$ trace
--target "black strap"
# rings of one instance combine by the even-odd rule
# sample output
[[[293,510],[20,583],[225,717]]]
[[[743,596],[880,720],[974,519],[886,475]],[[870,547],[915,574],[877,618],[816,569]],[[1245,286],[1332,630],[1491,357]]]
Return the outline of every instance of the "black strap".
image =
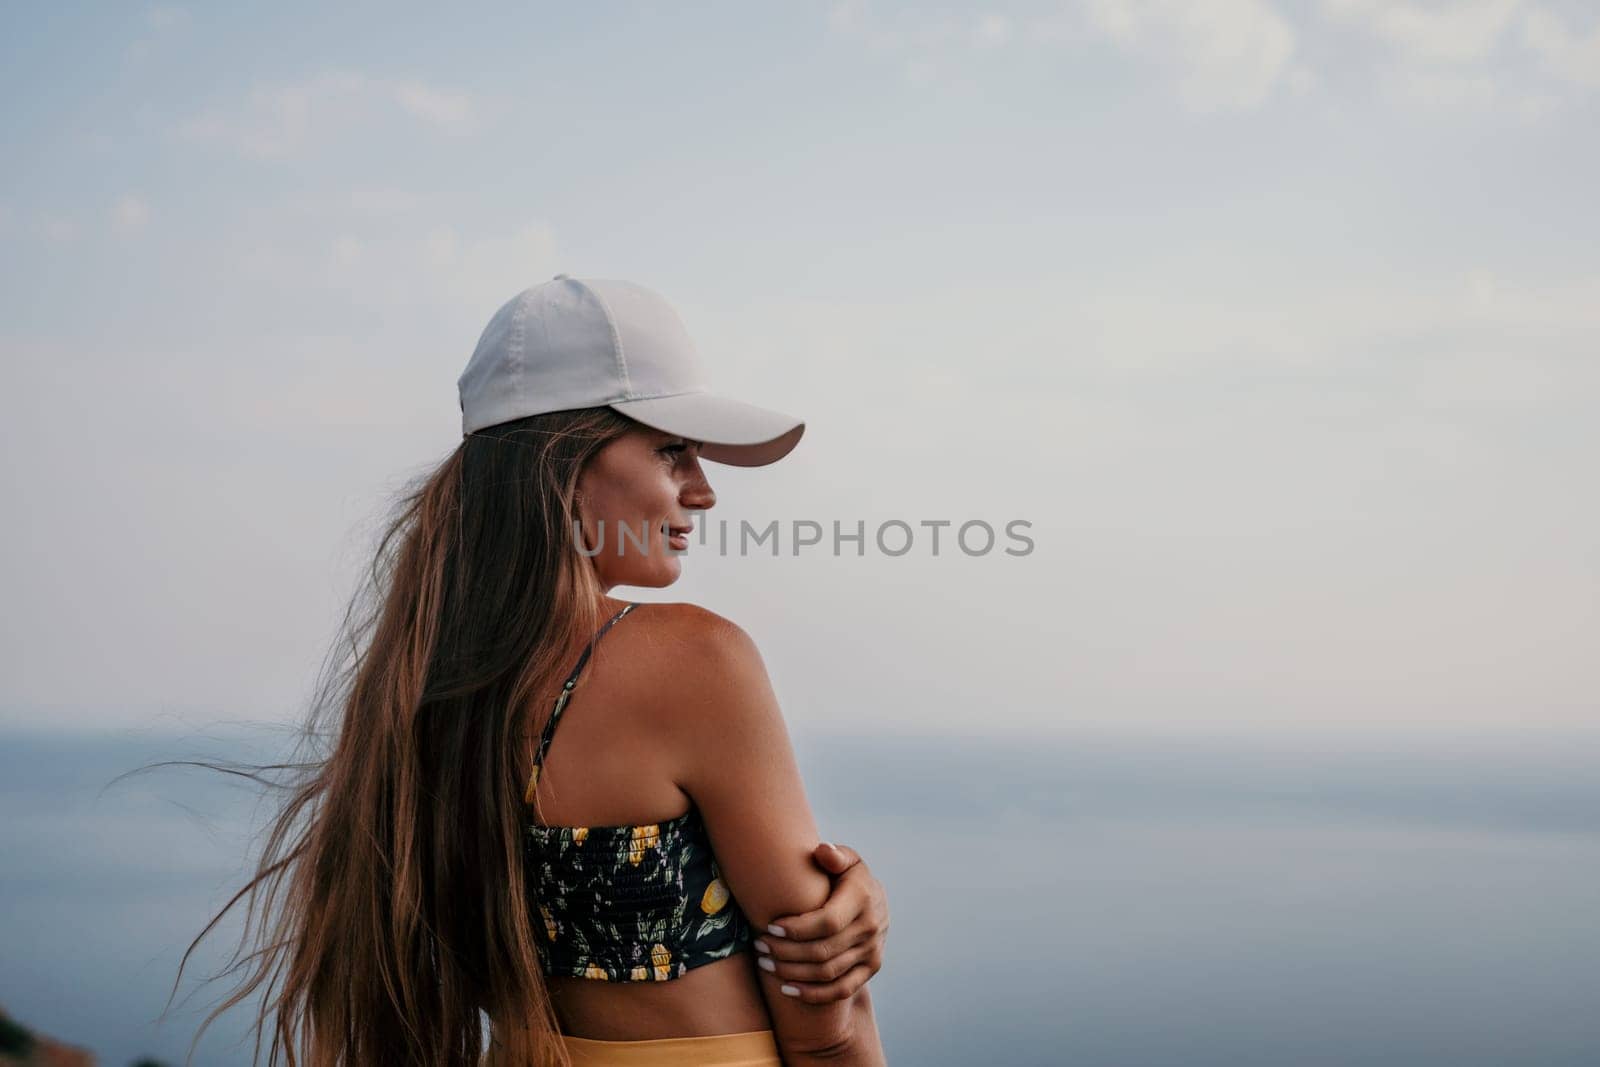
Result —
[[[600,638],[618,621],[636,607],[636,603],[628,603],[604,624],[584,649],[575,667],[564,684],[541,736],[540,743],[534,758],[534,769],[541,767],[553,737],[553,733],[568,702],[573,689]]]

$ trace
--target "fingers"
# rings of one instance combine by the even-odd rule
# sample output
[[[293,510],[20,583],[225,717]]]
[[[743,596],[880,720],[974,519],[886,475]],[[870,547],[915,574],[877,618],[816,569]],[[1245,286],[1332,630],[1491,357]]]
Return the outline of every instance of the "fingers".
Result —
[[[826,1004],[852,997],[874,973],[864,963],[854,967],[847,973],[830,982],[820,984],[785,982],[779,987],[782,992],[808,1004]],[[768,977],[773,977],[763,972]]]
[[[771,958],[780,965],[778,974],[786,974],[782,965],[790,963],[815,964],[826,962],[860,946],[870,946],[882,938],[883,926],[872,915],[862,915],[838,932],[814,940],[802,941],[759,934],[754,940],[754,947],[758,955]]]
[[[859,854],[846,846],[822,842],[813,851],[813,856],[820,866],[831,874],[840,874],[861,861]]]
[[[835,882],[830,896],[818,909],[798,915],[778,917],[772,921],[779,931],[767,930],[778,937],[801,941],[808,941],[830,936],[844,930],[875,901],[871,891],[872,879],[866,864],[858,859]]]
[[[867,941],[858,943],[831,957],[817,962],[780,962],[769,954],[757,953],[757,967],[786,982],[815,984],[819,985],[831,983],[846,975],[859,964],[868,964],[871,971],[869,958],[876,946],[874,942]]]

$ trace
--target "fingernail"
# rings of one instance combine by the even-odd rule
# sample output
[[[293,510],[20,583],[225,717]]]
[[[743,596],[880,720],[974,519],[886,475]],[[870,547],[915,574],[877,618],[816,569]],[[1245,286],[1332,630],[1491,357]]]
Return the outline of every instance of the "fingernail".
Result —
[[[832,849],[837,849],[837,846],[829,842],[822,842],[822,844]]]
[[[793,997],[799,996],[799,991],[797,987],[788,984],[780,985],[780,991],[786,995]]]
[[[770,953],[771,951],[770,947],[763,941],[759,939],[754,939],[753,945],[759,953]]]
[[[787,937],[786,933],[783,928],[775,924],[771,924],[767,927],[767,931],[775,936],[782,937]]]
[[[759,957],[758,964],[762,969],[775,973],[776,969],[775,963],[772,959],[765,957]]]

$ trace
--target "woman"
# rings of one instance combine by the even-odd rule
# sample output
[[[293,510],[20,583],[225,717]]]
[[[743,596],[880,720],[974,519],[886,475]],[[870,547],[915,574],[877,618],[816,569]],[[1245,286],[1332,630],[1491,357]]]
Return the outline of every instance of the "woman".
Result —
[[[791,451],[805,427],[796,419],[706,392],[687,333],[661,297],[635,284],[560,277],[517,295],[493,317],[459,382],[465,440],[411,495],[381,542],[370,609],[351,634],[352,661],[322,685],[308,738],[332,737],[333,749],[294,766],[303,772],[269,833],[257,877],[243,890],[251,921],[235,965],[244,978],[229,1005],[264,990],[272,1059],[321,1064],[645,1064],[882,1064],[866,981],[879,967],[888,918],[881,887],[853,854],[821,845],[760,653],[739,627],[690,604],[638,603],[610,596],[616,586],[663,588],[678,578],[694,514],[716,503],[701,461],[765,466]]]

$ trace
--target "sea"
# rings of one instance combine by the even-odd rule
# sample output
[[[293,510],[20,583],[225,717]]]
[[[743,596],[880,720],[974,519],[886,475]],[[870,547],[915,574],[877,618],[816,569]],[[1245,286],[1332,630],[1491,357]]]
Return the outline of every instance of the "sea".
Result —
[[[855,847],[887,888],[892,913],[884,966],[870,986],[889,1063],[911,1067],[1297,1065],[1592,1067],[1600,1062],[1600,745],[1594,732],[1540,732],[1302,735],[1289,731],[1088,730],[1019,739],[796,731],[794,744],[823,837]],[[0,731],[0,1008],[32,1028],[92,1051],[100,1064],[184,1063],[197,1025],[223,987],[175,977],[182,950],[241,880],[266,803],[247,781],[182,765],[124,775],[155,760],[260,759],[285,743],[285,734],[234,725],[193,731]],[[247,1012],[226,1013],[193,1050],[194,1065],[251,1063]],[[195,979],[217,970],[239,928],[230,924],[193,961]]]

